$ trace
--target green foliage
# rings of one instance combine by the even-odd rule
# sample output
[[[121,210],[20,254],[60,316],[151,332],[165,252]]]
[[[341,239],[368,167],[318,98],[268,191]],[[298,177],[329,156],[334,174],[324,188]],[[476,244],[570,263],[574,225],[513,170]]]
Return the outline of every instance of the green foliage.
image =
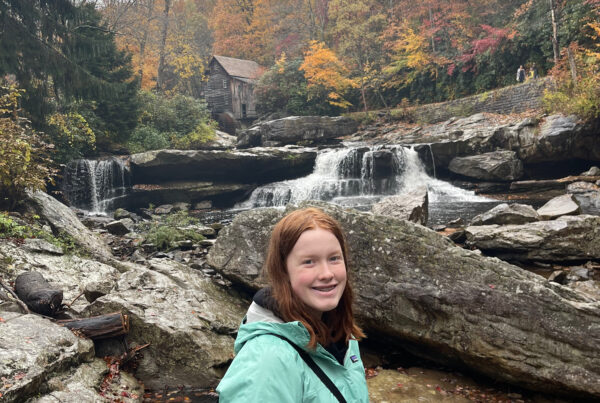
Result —
[[[74,159],[80,158],[91,153],[95,148],[96,137],[93,131],[85,118],[79,112],[71,112],[67,113],[54,113],[48,119],[48,128],[47,133],[50,137],[56,148],[53,157],[56,163],[66,163]]]
[[[195,218],[191,217],[184,210],[176,213],[169,215],[161,222],[153,222],[145,237],[145,242],[152,243],[160,250],[168,250],[175,246],[176,242],[187,240],[191,240],[196,242],[205,239],[201,234],[197,233],[193,225],[197,225],[199,221]]]
[[[128,150],[132,153],[138,153],[150,150],[163,149],[168,148],[170,144],[168,138],[166,137],[166,133],[159,132],[156,128],[142,124],[140,124],[133,132],[127,144]]]
[[[200,122],[193,131],[181,137],[172,136],[171,143],[174,148],[181,149],[199,149],[216,139],[215,131],[217,128],[217,123],[213,121],[209,122]]]
[[[3,22],[3,38],[11,39],[0,41],[0,75],[13,75],[20,86],[26,90],[22,103],[23,108],[31,119],[34,128],[45,131],[48,116],[57,111],[62,114],[79,113],[86,121],[95,134],[97,143],[102,146],[125,140],[137,123],[137,81],[133,76],[130,59],[127,54],[116,49],[113,32],[103,25],[99,12],[91,2],[75,2],[68,0],[45,1],[25,0],[9,0],[0,4],[0,18]],[[52,127],[49,132],[58,145],[63,141],[64,133]],[[74,103],[81,103],[80,107],[85,107],[87,111],[71,109]],[[75,154],[84,150],[76,150]]]
[[[0,196],[0,204],[12,209],[23,198],[26,190],[45,190],[46,181],[51,181],[55,171],[51,166],[52,162],[49,157],[49,153],[51,146],[43,142],[38,134],[30,128],[28,120],[19,117],[18,103],[23,91],[12,85],[7,87],[3,86],[0,90],[3,94],[0,98]]]
[[[544,93],[543,101],[546,111],[550,113],[574,114],[585,120],[591,120],[600,117],[600,58],[600,54],[587,54],[574,43],[570,48],[577,73],[574,81],[566,50],[563,54],[559,64],[552,70],[552,74],[555,79],[556,86],[552,89],[547,89]]]
[[[75,239],[71,236],[63,232],[56,236],[36,227],[36,225],[22,225],[16,222],[5,212],[0,212],[0,239],[21,239],[34,238],[43,239],[52,244],[62,249],[66,253],[73,253],[78,251]]]
[[[140,125],[135,129],[127,145],[130,152],[141,152],[154,149],[171,148],[192,149],[197,148],[210,141],[214,140],[217,124],[210,117],[209,112],[204,101],[179,94],[171,97],[147,91],[140,91],[141,106]]]

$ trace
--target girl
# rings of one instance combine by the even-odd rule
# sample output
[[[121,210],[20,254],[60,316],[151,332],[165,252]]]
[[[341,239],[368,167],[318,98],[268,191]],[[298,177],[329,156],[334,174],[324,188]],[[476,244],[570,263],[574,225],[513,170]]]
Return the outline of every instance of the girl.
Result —
[[[234,347],[236,356],[217,389],[221,402],[353,402],[368,402],[369,398],[364,371],[357,342],[364,334],[354,321],[352,310],[353,293],[347,278],[347,247],[339,224],[319,209],[308,208],[291,212],[277,224],[272,233],[264,268],[271,286],[261,290],[256,294],[239,330]]]

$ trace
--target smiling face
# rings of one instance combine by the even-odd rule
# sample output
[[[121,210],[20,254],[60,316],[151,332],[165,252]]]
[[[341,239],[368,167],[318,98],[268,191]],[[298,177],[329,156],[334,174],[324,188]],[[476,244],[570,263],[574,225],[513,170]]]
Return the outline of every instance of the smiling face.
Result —
[[[311,315],[319,319],[323,312],[327,312],[337,307],[346,285],[346,268],[341,246],[335,235],[331,232],[318,227],[304,231],[300,236],[286,259],[286,266],[293,294],[311,309]]]

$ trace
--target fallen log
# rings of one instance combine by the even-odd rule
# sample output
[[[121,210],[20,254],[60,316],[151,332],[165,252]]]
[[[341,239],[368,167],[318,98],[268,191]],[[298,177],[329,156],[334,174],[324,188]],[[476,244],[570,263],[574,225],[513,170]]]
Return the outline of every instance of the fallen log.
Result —
[[[129,319],[128,315],[124,315],[120,312],[112,313],[88,318],[65,320],[60,320],[55,322],[74,331],[77,331],[86,337],[93,339],[101,339],[123,335],[127,334],[129,331]]]
[[[30,310],[36,313],[49,316],[53,316],[62,308],[63,291],[54,289],[50,285],[39,272],[32,271],[20,274],[15,280],[15,290],[16,294],[27,306]]]

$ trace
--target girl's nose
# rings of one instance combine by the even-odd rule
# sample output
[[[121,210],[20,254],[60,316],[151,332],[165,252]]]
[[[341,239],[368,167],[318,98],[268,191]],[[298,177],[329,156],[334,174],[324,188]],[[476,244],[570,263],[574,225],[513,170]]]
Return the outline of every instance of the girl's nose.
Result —
[[[321,265],[321,269],[319,273],[319,278],[322,279],[330,279],[334,276],[333,272],[329,266],[329,262],[326,262]]]

